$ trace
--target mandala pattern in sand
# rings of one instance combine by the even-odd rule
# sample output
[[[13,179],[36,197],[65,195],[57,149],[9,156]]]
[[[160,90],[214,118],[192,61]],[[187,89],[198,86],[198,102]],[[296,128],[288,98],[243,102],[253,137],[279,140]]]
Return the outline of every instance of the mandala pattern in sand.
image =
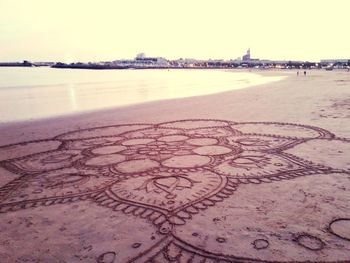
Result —
[[[343,143],[348,150],[349,140],[339,138],[324,129],[309,126],[284,123],[256,122],[241,123],[217,120],[181,120],[166,123],[121,125],[94,128],[65,133],[50,139],[20,143],[1,147],[3,151],[21,152],[21,156],[1,161],[0,165],[7,170],[20,176],[0,188],[0,213],[6,213],[39,206],[60,205],[73,202],[86,201],[94,202],[116,212],[128,214],[149,220],[164,238],[155,246],[129,261],[131,262],[268,262],[255,258],[216,254],[191,245],[176,235],[177,227],[186,225],[192,218],[232,196],[241,185],[252,184],[258,188],[260,184],[289,180],[303,176],[339,173],[350,175],[349,167],[334,167],[325,160],[321,162],[291,154],[286,151],[317,140],[326,143]],[[315,251],[323,249],[326,244],[322,241],[306,233],[295,238],[295,243]],[[267,240],[258,237],[252,244],[256,250],[264,250],[271,246]],[[330,222],[329,230],[346,241],[350,238],[336,232],[338,224],[348,222],[346,218],[341,221]],[[226,242],[224,238],[217,238],[218,243]],[[35,153],[32,149],[39,149]]]

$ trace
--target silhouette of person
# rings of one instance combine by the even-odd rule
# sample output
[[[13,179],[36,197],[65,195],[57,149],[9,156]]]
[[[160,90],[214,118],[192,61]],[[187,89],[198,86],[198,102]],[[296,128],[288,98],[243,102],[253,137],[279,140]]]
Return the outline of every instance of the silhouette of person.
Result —
[[[304,71],[304,76],[306,76],[306,71]]]
[[[297,71],[297,77],[299,75],[299,71]]]

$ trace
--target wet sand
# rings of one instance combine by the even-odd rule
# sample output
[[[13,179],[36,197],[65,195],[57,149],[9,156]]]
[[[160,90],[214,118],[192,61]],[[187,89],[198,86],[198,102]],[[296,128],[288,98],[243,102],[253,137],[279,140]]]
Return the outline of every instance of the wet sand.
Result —
[[[262,71],[263,76],[289,76],[282,81],[218,94],[146,103],[138,105],[44,120],[0,125],[0,233],[0,262],[231,262],[350,262],[350,129],[350,73],[344,72],[308,71],[308,76],[297,76],[295,71]]]

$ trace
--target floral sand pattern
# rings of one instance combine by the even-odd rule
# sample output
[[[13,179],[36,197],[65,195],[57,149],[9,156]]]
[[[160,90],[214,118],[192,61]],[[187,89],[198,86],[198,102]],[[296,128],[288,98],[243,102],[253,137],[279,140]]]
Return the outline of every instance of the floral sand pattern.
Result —
[[[22,156],[2,160],[0,165],[7,170],[20,176],[0,188],[0,213],[11,213],[40,206],[63,205],[74,202],[93,202],[108,209],[112,212],[129,214],[152,223],[157,232],[163,237],[160,242],[128,261],[135,262],[269,262],[266,252],[272,248],[268,237],[258,236],[249,243],[249,247],[257,252],[261,251],[261,256],[237,255],[204,248],[191,240],[199,235],[195,231],[187,241],[183,232],[195,218],[205,215],[206,211],[220,203],[228,202],[242,186],[256,187],[258,193],[260,185],[296,179],[302,177],[341,174],[347,178],[350,174],[350,169],[346,163],[334,165],[323,149],[335,148],[340,149],[332,158],[340,158],[349,153],[349,140],[337,137],[333,134],[323,129],[306,125],[265,122],[248,122],[242,123],[220,120],[182,120],[156,124],[132,124],[93,128],[66,133],[53,138],[0,147],[4,151],[8,151],[22,149]],[[317,262],[321,258],[328,262],[344,262],[348,258],[334,259],[327,248],[333,245],[311,232],[295,232],[290,240],[291,245],[300,247],[307,261]],[[350,234],[343,229],[350,226],[350,217],[336,217],[326,226],[327,234],[340,240],[344,249],[350,248]],[[97,256],[97,262],[119,262],[115,252],[110,251]],[[306,157],[298,155],[298,150],[305,146],[310,154]],[[217,237],[215,242],[223,244],[229,243],[225,237]],[[37,145],[40,150],[33,152],[25,145]],[[276,257],[273,262],[285,262],[283,257]],[[321,145],[317,150],[312,144]],[[297,257],[295,261],[303,262]]]

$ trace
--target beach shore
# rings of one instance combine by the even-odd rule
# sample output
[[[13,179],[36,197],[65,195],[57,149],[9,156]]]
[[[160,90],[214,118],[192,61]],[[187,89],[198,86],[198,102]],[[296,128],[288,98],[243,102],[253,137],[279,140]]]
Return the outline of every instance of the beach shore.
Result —
[[[48,119],[5,124],[0,126],[0,262],[165,262],[226,262],[348,262],[350,258],[350,120],[350,72],[309,70],[305,76],[294,71],[251,71],[266,76],[288,76],[284,80],[238,90],[209,95],[152,102],[136,105]]]
[[[93,111],[88,113],[74,114],[63,117],[59,117],[16,123],[0,124],[0,145],[29,140],[43,138],[42,134],[49,136],[76,129],[134,122],[155,122],[191,118],[211,118],[226,119],[236,121],[275,121],[305,123],[324,126],[333,129],[342,136],[350,136],[350,129],[349,125],[343,125],[343,121],[349,118],[349,97],[350,75],[345,71],[335,71],[331,72],[315,70],[309,71],[307,76],[297,76],[295,71],[252,71],[251,72],[267,76],[289,76],[289,78],[279,82],[238,90],[211,95],[160,101],[140,104],[113,109]]]

